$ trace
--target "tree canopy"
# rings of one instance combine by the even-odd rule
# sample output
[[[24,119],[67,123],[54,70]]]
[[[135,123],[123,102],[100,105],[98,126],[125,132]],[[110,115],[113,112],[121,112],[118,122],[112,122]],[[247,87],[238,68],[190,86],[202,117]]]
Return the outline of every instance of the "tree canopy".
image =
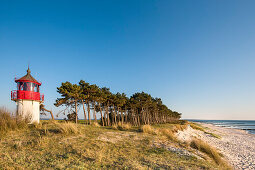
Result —
[[[57,92],[61,94],[61,97],[57,99],[55,104],[57,107],[63,105],[73,108],[76,115],[76,123],[78,119],[78,105],[83,105],[84,116],[85,122],[91,123],[91,110],[93,110],[93,116],[94,120],[97,120],[97,114],[100,113],[101,121],[102,126],[110,126],[119,123],[129,123],[135,126],[138,126],[146,124],[150,124],[167,123],[176,120],[180,119],[181,113],[176,112],[171,110],[165,105],[163,103],[161,99],[152,97],[150,94],[143,92],[138,92],[128,97],[125,93],[121,93],[117,92],[116,94],[112,93],[109,88],[104,87],[100,87],[94,84],[90,84],[82,80],[77,84],[73,84],[69,82],[62,83],[60,87],[57,88]],[[85,112],[87,107],[87,113]]]

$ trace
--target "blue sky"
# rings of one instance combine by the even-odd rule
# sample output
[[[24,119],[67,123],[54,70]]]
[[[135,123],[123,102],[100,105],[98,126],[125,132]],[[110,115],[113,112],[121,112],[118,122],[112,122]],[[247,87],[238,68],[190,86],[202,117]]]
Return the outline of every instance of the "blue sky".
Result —
[[[56,89],[62,82],[69,81],[76,84],[80,79],[103,86],[110,87],[113,92],[124,92],[130,95],[139,91],[144,91],[161,98],[169,108],[183,113],[183,118],[212,119],[255,119],[255,80],[254,76],[255,70],[255,9],[254,11],[255,1],[251,0],[242,1],[238,0],[216,0],[212,1],[198,0],[194,1],[186,0],[134,0],[112,1],[108,0],[96,1],[8,1],[0,0],[0,55],[1,59],[0,66],[1,79],[0,88],[0,105],[15,111],[15,103],[10,100],[10,91],[16,88],[14,80],[15,76],[20,77],[26,74],[27,65],[30,64],[32,75],[43,83],[41,89],[45,96],[45,105],[56,113],[62,108],[55,108],[53,104],[58,95]],[[83,118],[82,113],[79,118]]]

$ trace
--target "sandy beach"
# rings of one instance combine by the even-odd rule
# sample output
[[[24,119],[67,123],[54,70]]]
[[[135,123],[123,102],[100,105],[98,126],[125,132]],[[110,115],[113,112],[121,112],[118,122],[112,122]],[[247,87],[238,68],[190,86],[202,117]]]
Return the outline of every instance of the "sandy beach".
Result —
[[[181,140],[187,141],[191,139],[192,137],[196,137],[201,139],[207,142],[212,146],[213,146],[219,150],[229,162],[233,167],[235,169],[255,169],[255,136],[254,134],[250,134],[243,130],[231,129],[230,128],[218,127],[214,125],[211,124],[199,123],[200,124],[205,127],[206,127],[206,131],[212,133],[216,134],[220,136],[220,138],[217,138],[198,130],[195,130],[189,127],[188,129],[182,132],[178,132],[177,136]]]

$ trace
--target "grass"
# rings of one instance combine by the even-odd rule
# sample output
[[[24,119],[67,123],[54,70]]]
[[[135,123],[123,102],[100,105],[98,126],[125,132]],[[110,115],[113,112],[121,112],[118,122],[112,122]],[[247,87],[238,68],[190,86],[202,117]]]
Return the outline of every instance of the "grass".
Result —
[[[164,135],[171,143],[175,144],[173,129],[177,124],[169,124],[154,126],[144,125],[140,130],[131,126],[130,124],[117,124],[115,130],[110,127],[106,127],[91,125],[68,123],[64,121],[50,121],[44,120],[38,124],[26,125],[25,127],[14,125],[16,128],[7,128],[6,135],[0,138],[0,169],[32,169],[36,168],[41,169],[216,169],[220,166],[211,161],[199,159],[193,156],[182,156],[176,153],[163,148],[154,147],[155,141],[161,141]]]
[[[230,169],[229,165],[223,160],[221,156],[217,150],[201,140],[197,139],[193,139],[190,144],[191,147],[200,151],[206,154],[216,162],[214,163],[216,163],[222,167],[225,167],[226,169]]]
[[[28,127],[27,122],[28,121],[24,120],[20,117],[15,116],[13,115],[7,110],[3,108],[0,108],[0,136],[1,136],[9,132],[10,131],[21,129],[24,129]]]
[[[150,125],[145,125],[141,126],[141,131],[144,133],[153,134],[157,134],[156,130]]]
[[[123,131],[127,130],[130,130],[132,128],[131,124],[127,123],[122,123],[121,122],[114,124],[112,127],[112,129],[119,130],[125,130]]]
[[[167,137],[169,139],[175,141],[177,141],[177,139],[173,132],[174,131],[172,131],[169,129],[163,129],[159,130],[160,134],[162,134],[162,135]]]
[[[59,129],[59,131],[63,134],[67,135],[74,134],[80,134],[80,131],[75,123],[67,122],[68,123],[63,123],[59,124],[61,123],[56,123],[57,129]]]
[[[194,129],[202,131],[207,134],[211,135],[211,136],[216,138],[221,139],[221,136],[217,135],[217,134],[206,131],[205,128],[200,125],[195,123],[189,122],[189,125]]]

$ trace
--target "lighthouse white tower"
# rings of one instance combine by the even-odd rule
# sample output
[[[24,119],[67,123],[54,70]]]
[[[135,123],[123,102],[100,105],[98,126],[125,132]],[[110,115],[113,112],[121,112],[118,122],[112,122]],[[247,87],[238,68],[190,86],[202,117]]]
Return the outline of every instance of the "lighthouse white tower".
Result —
[[[31,72],[29,68],[28,67],[27,74],[21,78],[17,79],[15,77],[15,81],[17,84],[17,90],[12,91],[11,94],[11,99],[16,102],[17,106],[17,113],[18,115],[29,119],[30,123],[39,123],[40,119],[40,105],[44,100],[44,95],[40,93],[40,89],[41,83],[31,76]]]

